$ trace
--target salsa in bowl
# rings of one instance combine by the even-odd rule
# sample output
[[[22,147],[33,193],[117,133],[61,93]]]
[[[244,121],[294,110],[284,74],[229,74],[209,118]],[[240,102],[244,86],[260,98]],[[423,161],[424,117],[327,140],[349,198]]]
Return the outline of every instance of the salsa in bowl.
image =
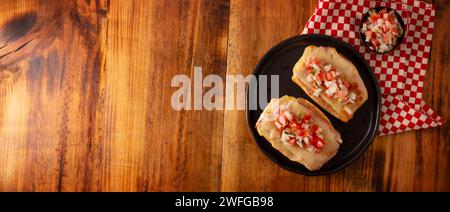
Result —
[[[404,37],[405,33],[405,25],[403,21],[401,16],[394,10],[389,8],[381,7],[375,7],[377,8],[370,9],[363,18],[361,23],[360,30],[360,34],[362,39],[371,51],[377,53],[385,54],[389,53],[398,47],[401,43]]]

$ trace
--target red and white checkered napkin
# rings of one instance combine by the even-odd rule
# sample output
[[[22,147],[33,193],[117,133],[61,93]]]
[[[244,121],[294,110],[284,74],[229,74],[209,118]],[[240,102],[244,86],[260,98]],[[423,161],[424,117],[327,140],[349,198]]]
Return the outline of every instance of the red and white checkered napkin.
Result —
[[[382,93],[382,111],[380,125],[380,135],[385,135],[440,126],[444,120],[422,101],[424,81],[430,53],[433,30],[434,30],[435,9],[433,5],[415,0],[370,1],[366,0],[320,0],[314,14],[305,27],[303,34],[326,34],[340,39],[354,46],[365,58],[369,63],[379,81]],[[359,30],[362,18],[369,9],[376,7],[388,7],[397,11],[402,17],[404,22],[407,26],[405,38],[400,46],[388,55],[377,54],[370,52],[359,35]]]

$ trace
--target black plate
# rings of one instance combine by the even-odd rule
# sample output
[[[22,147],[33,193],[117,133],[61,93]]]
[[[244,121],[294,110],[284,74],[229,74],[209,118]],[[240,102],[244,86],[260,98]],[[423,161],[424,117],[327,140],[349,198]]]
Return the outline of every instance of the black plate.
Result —
[[[378,130],[381,104],[381,94],[378,82],[364,58],[352,47],[346,43],[331,37],[323,35],[300,35],[284,41],[272,48],[262,59],[257,66],[254,74],[255,76],[266,75],[279,75],[280,79],[280,97],[287,95],[299,98],[300,97],[306,99],[320,108],[330,120],[335,129],[339,131],[344,142],[341,146],[336,156],[323,166],[320,170],[312,172],[299,163],[290,160],[275,149],[271,145],[265,138],[259,135],[255,127],[256,123],[262,112],[262,109],[254,110],[248,110],[249,106],[248,91],[247,92],[247,121],[251,132],[259,148],[272,160],[284,168],[290,171],[310,176],[325,175],[336,172],[352,162],[366,150],[372,142]],[[346,124],[342,122],[324,110],[311,99],[307,95],[304,91],[291,80],[293,67],[303,54],[305,48],[310,45],[323,46],[328,46],[336,48],[338,52],[344,56],[356,66],[363,80],[368,91],[368,100],[356,113],[353,119]],[[270,85],[268,85],[267,93],[268,103],[270,96]]]

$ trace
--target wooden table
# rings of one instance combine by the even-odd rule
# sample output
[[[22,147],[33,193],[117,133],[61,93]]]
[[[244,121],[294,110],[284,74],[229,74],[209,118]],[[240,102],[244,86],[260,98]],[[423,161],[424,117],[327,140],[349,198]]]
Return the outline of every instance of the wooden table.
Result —
[[[192,75],[195,66],[202,66],[204,75],[250,74],[261,57],[271,46],[286,38],[300,33],[316,5],[316,1],[286,0],[252,0],[178,1],[166,0],[118,1],[0,0],[0,191],[450,191],[450,126],[377,138],[369,150],[355,162],[339,173],[323,177],[307,177],[291,173],[280,168],[263,155],[252,140],[247,129],[244,111],[175,111],[170,107],[171,96],[177,89],[170,86],[172,77],[179,74]],[[450,43],[449,39],[450,5],[447,0],[434,0],[438,12],[430,65],[426,80],[424,99],[442,116],[450,117],[450,95]]]

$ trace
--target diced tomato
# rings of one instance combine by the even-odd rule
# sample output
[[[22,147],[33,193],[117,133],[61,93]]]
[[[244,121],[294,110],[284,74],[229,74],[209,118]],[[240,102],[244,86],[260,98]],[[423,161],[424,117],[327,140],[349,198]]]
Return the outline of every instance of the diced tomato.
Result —
[[[374,34],[374,32],[370,30],[368,30],[365,32],[365,36],[370,39],[371,39]]]
[[[325,144],[324,140],[320,138],[317,136],[313,136],[313,137],[310,142],[312,145],[318,149],[322,149]]]
[[[377,13],[372,13],[370,17],[370,18],[372,22],[376,22],[380,17]]]
[[[393,27],[390,29],[393,35],[398,35],[398,29],[395,27]]]
[[[299,124],[294,120],[294,121],[290,123],[290,127],[294,129],[300,129],[301,128]]]
[[[334,78],[333,74],[331,73],[333,72],[328,72],[326,76],[326,79],[329,81],[333,80]]]
[[[372,38],[370,41],[373,47],[377,48],[379,45],[378,40],[376,38]]]
[[[349,90],[353,87],[352,86],[349,82],[343,80],[343,83],[345,87]]]
[[[319,65],[319,60],[317,58],[313,57],[311,57],[310,60],[311,63],[314,64]]]
[[[314,146],[316,146],[318,141],[318,137],[317,136],[313,136],[311,140],[310,138],[310,144]]]
[[[312,68],[310,63],[308,61],[305,66],[307,71],[310,72],[312,72]]]
[[[380,17],[383,17],[385,13],[386,15],[387,11],[387,8],[385,8],[378,13]]]
[[[291,129],[295,129],[296,128],[294,123],[292,121],[290,124],[289,122],[289,126]]]
[[[348,83],[350,82],[344,81],[345,88],[346,86],[348,90],[352,89],[352,84]]]
[[[390,35],[386,34],[384,34],[383,37],[384,42],[388,44],[392,42],[391,41],[392,37]]]
[[[343,99],[347,96],[348,92],[348,91],[347,91],[342,90],[338,91],[336,95],[339,99]]]
[[[385,24],[383,24],[383,32],[385,32],[385,33],[389,31],[391,29]]]
[[[302,131],[297,135],[301,137],[305,137],[309,136],[309,132],[304,130]]]
[[[318,141],[316,145],[316,148],[321,149],[324,147],[324,143],[322,141]]]
[[[293,137],[291,137],[289,141],[290,144],[295,145],[296,143],[296,139]]]
[[[396,17],[394,13],[389,13],[389,19],[391,23],[395,23],[396,21]]]
[[[337,71],[335,67],[333,65],[332,68],[329,70],[332,72],[336,72]]]
[[[313,117],[309,114],[307,114],[302,118],[302,122],[306,123],[307,122]]]
[[[319,129],[319,126],[315,124],[311,127],[311,129],[314,133],[315,132]]]
[[[316,80],[320,82],[322,82],[324,80],[325,76],[326,75],[322,72],[320,72],[320,73],[316,75]]]

